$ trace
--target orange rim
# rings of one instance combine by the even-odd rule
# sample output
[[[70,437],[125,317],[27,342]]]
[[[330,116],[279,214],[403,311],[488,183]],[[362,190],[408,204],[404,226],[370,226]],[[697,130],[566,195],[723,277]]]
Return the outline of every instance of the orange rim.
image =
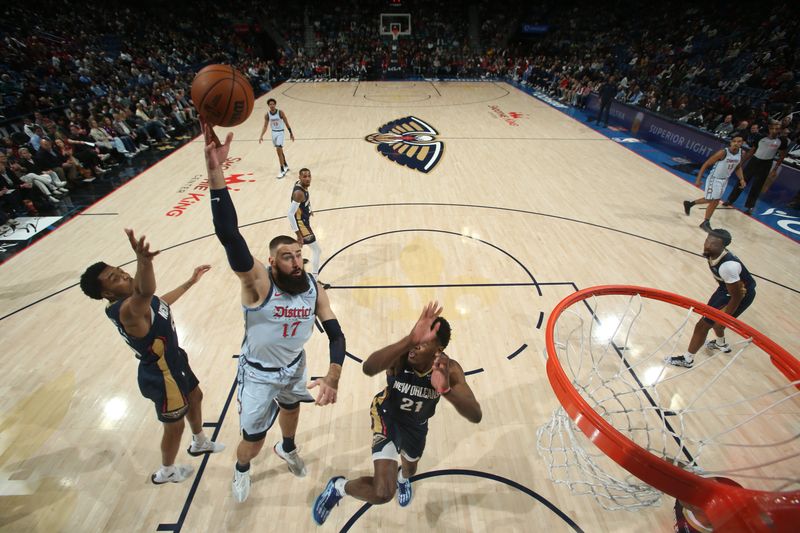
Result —
[[[699,314],[711,318],[745,338],[752,338],[754,344],[769,354],[773,365],[792,383],[800,378],[800,362],[776,343],[753,328],[731,316],[705,304],[670,292],[644,287],[617,285],[609,285],[586,288],[571,294],[556,305],[549,317],[545,332],[547,354],[547,375],[553,389],[564,409],[589,440],[619,465],[641,480],[657,489],[692,505],[702,508],[715,528],[737,531],[791,531],[800,523],[800,491],[786,492],[759,491],[728,485],[686,471],[652,454],[636,444],[603,419],[574,388],[560,364],[554,340],[554,331],[557,320],[565,309],[592,296],[615,295],[636,295],[676,305],[687,309],[692,308]]]

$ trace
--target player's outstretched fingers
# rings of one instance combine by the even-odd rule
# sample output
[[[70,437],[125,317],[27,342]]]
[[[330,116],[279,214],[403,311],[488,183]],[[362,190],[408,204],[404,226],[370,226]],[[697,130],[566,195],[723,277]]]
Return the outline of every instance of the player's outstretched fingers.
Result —
[[[316,405],[324,405],[320,402],[323,395],[323,391],[321,385],[321,379],[317,378],[311,382],[307,385],[307,389],[310,390],[320,386],[320,390],[315,402]]]

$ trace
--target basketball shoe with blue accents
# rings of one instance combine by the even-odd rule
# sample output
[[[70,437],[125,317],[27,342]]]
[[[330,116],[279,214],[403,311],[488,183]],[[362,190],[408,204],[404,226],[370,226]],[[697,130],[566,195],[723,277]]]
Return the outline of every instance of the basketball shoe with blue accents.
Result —
[[[343,497],[338,491],[335,486],[336,481],[340,479],[344,479],[343,476],[335,476],[329,480],[323,492],[315,500],[312,510],[312,515],[315,522],[319,525],[323,525],[330,513]]]
[[[401,507],[405,507],[409,505],[413,497],[413,493],[410,479],[409,481],[407,478],[403,483],[398,480],[397,485],[397,499],[398,503]]]

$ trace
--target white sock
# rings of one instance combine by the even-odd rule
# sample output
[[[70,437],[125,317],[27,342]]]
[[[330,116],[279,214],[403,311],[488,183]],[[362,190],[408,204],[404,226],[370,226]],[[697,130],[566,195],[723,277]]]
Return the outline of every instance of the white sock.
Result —
[[[717,337],[716,340],[716,344],[721,346],[726,344],[725,337],[723,336],[721,337]]]
[[[340,478],[342,479],[339,479],[334,482],[334,486],[335,490],[339,493],[340,496],[346,496],[345,487],[347,480],[344,478]]]
[[[401,468],[398,472],[397,481],[400,483],[404,483],[408,480],[403,476],[402,471],[402,470]]]
[[[312,274],[316,279],[318,276],[320,264],[321,248],[316,240],[308,245],[311,247],[313,253],[312,264]]]
[[[203,431],[202,429],[199,433],[195,434],[193,434],[193,441],[197,446],[201,446],[205,444],[207,440],[208,440]]]
[[[163,477],[165,478],[175,472],[175,468],[174,464],[169,466],[162,465],[160,471]]]
[[[686,361],[690,363],[693,362],[694,356],[695,355],[691,353],[687,351],[688,352],[685,352],[683,356]]]

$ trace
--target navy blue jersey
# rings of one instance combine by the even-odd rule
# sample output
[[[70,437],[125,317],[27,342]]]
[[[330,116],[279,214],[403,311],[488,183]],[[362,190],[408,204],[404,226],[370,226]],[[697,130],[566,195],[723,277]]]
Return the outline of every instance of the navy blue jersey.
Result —
[[[130,336],[124,329],[120,319],[120,311],[124,299],[106,306],[106,314],[117,327],[122,337],[133,350],[135,355],[140,361],[138,368],[138,382],[141,393],[154,402],[159,420],[166,423],[181,419],[188,410],[188,396],[197,386],[199,382],[189,366],[187,354],[179,346],[173,319],[169,305],[155,295],[151,299],[150,327],[146,335],[140,338]]]
[[[732,253],[726,250],[720,259],[716,261],[708,260],[710,269],[714,278],[718,281],[720,288],[727,290],[727,285],[720,276],[719,271],[720,267],[726,262],[733,261],[741,265],[740,279],[744,284],[747,291],[750,291],[755,288],[756,282],[743,263]]]
[[[127,343],[133,350],[136,357],[145,365],[155,363],[166,356],[170,358],[176,356],[181,352],[171,311],[169,305],[158,297],[153,295],[150,302],[151,312],[151,323],[149,331],[144,337],[138,338],[129,336],[122,325],[120,318],[120,312],[123,300],[117,301],[107,306],[106,314],[117,327],[119,332]]]
[[[395,371],[394,375],[387,376],[387,387],[384,392],[385,396],[377,406],[381,413],[396,422],[405,425],[425,425],[428,419],[434,415],[440,396],[431,383],[432,369],[421,375],[409,366],[405,358]]]
[[[307,226],[309,226],[309,221],[311,212],[310,195],[308,191],[302,187],[299,181],[297,181],[292,191],[292,200],[296,191],[301,191],[303,195],[303,200],[300,204],[298,209],[295,213],[295,218],[299,226],[301,222]]]

